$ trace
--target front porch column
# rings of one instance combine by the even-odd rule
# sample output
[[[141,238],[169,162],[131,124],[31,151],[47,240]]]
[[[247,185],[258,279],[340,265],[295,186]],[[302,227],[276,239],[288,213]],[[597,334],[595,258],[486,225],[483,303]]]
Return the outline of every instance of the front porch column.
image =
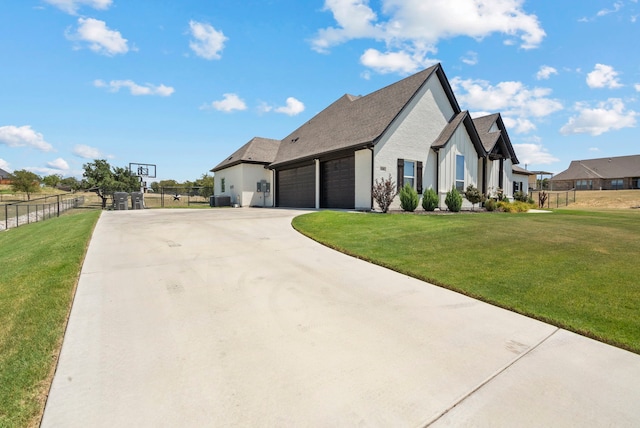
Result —
[[[319,159],[314,159],[315,167],[315,207],[316,209],[320,209],[320,163]]]

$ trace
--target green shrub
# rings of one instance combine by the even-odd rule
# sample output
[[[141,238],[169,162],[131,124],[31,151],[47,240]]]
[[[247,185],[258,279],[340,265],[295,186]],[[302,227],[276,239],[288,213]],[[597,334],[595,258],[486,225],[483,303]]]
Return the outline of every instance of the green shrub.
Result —
[[[528,198],[529,200],[529,195],[521,191],[518,191],[513,194],[514,200],[523,202],[527,202]]]
[[[416,191],[410,184],[406,183],[401,189],[399,194],[401,207],[404,211],[413,212],[417,208],[419,201],[418,195]]]
[[[497,208],[497,203],[495,199],[487,199],[484,204],[485,209],[488,211],[495,211]]]
[[[469,185],[464,193],[465,194],[465,198],[471,203],[472,203],[472,210],[475,208],[475,204],[482,202],[483,198],[483,196],[475,186],[471,185]]]
[[[451,191],[447,192],[445,200],[445,203],[450,211],[455,212],[459,212],[461,208],[462,204],[462,197],[459,192],[455,187],[452,187]]]
[[[422,206],[425,211],[433,211],[437,208],[439,204],[439,200],[438,195],[432,187],[424,191],[422,202]]]
[[[499,201],[497,205],[499,209],[505,212],[512,213],[519,213],[526,212],[531,209],[536,208],[536,204],[530,204],[526,202],[519,201],[515,201],[511,203],[507,201]]]

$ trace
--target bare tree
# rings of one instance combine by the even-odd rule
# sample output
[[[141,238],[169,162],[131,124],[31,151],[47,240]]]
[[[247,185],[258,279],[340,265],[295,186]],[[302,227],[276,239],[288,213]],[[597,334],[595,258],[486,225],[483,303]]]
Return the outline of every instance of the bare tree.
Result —
[[[397,194],[397,188],[395,183],[392,179],[390,173],[388,179],[376,179],[373,186],[372,190],[372,194],[373,198],[377,203],[383,213],[387,213],[390,205]]]

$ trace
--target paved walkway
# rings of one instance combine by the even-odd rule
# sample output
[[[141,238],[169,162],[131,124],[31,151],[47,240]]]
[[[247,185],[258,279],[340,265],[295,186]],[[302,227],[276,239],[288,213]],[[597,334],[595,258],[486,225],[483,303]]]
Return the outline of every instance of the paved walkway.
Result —
[[[299,427],[362,426],[492,426],[640,426],[640,356],[611,347],[330,250],[296,233],[289,223],[300,211],[264,209],[214,209],[210,210],[153,210],[104,212],[98,224],[85,261],[59,363],[45,411],[42,427],[294,426]]]

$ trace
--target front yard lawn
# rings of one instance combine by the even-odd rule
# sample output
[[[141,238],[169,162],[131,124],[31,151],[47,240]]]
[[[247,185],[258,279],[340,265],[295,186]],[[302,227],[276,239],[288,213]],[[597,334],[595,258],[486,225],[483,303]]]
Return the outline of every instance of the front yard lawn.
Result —
[[[640,354],[640,211],[592,212],[566,210],[547,214],[520,214],[486,213],[447,215],[368,214],[324,211],[296,217],[292,225],[302,233],[332,248],[412,276],[468,295]]]

